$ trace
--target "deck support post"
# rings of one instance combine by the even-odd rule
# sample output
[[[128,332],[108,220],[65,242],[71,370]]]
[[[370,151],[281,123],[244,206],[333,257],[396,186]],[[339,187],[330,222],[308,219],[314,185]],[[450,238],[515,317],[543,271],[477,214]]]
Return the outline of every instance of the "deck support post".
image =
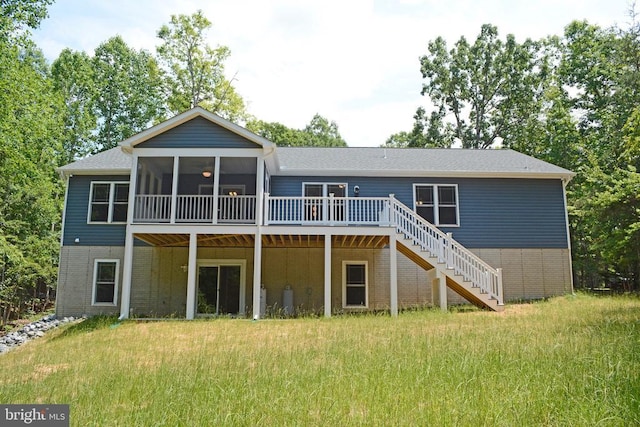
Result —
[[[432,282],[432,295],[434,305],[437,302],[443,312],[447,312],[447,296],[446,277],[444,273],[435,268],[435,277]]]
[[[257,158],[256,173],[256,190],[255,213],[255,217],[256,225],[260,226],[265,224],[263,216],[265,210],[264,201],[265,188],[264,183],[264,159],[260,157]]]
[[[332,245],[332,238],[331,234],[327,233],[324,237],[324,316],[328,318],[331,317],[331,313],[332,309],[331,304],[331,265],[332,251],[331,253]]]
[[[123,271],[123,282],[121,299],[120,310],[120,319],[125,319],[129,317],[132,273],[133,259],[133,250],[134,244],[133,233],[129,230],[129,226],[127,226],[125,241]]]
[[[173,156],[173,166],[172,187],[171,202],[170,219],[170,223],[174,224],[176,220],[177,208],[178,183],[179,181],[179,162],[180,156]]]
[[[221,160],[220,156],[215,156],[214,159],[213,184],[212,216],[212,224],[216,225],[218,222],[218,214],[219,198],[220,194],[219,193]]]
[[[261,284],[262,247],[261,228],[262,227],[258,226],[255,236],[254,248],[253,283],[253,296],[252,300],[253,312],[253,319],[257,321],[260,317],[260,306]]]
[[[197,246],[197,233],[190,233],[189,242],[188,267],[187,274],[187,286],[186,309],[186,319],[191,320],[195,318],[196,302],[196,292]]]
[[[393,228],[389,236],[389,250],[390,262],[389,266],[390,272],[390,312],[391,316],[396,317],[398,316],[398,294],[397,271],[397,252],[396,237],[395,228]]]

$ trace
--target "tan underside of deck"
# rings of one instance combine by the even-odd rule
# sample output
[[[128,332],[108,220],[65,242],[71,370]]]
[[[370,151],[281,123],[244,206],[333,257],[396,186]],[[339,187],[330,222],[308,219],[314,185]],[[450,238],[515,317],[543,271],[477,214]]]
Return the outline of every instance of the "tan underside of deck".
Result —
[[[317,248],[324,247],[324,235],[310,235],[270,234],[262,236],[262,246],[266,248]],[[255,236],[250,234],[197,234],[198,247],[254,247]],[[388,236],[348,235],[332,236],[332,246],[344,248],[360,248],[379,249],[388,244]],[[189,247],[189,235],[185,234],[135,234],[136,238],[153,246],[166,247]]]

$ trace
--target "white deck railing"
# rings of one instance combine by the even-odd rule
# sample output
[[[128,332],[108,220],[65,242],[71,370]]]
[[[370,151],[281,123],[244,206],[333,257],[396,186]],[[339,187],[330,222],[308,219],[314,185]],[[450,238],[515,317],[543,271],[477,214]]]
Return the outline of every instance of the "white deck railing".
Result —
[[[399,233],[412,240],[414,244],[438,258],[439,263],[443,263],[457,275],[459,275],[502,304],[503,298],[502,278],[501,269],[495,269],[489,265],[458,242],[454,240],[451,233],[444,233],[432,224],[425,220],[393,197],[390,197],[391,203],[390,222],[396,226]]]
[[[135,195],[133,223],[213,223],[214,197],[210,195],[176,195],[176,201],[175,216],[172,221],[172,195]],[[256,201],[256,195],[244,195],[240,196],[218,196],[217,214],[216,220],[223,223],[255,223]]]
[[[493,268],[452,238],[451,233],[445,234],[392,196],[386,197],[294,197],[271,196],[267,192],[264,196],[264,225],[268,225],[383,226],[393,226],[422,250],[427,251],[450,269],[499,302],[503,303],[503,295],[501,270]],[[172,195],[137,195],[135,199],[134,214],[134,223],[186,223],[235,223],[256,224],[256,196],[219,196],[216,204],[213,195],[177,195],[175,213],[171,209]],[[217,207],[217,215],[214,222],[213,213]]]
[[[389,225],[388,215],[389,209],[389,198],[355,197],[291,197],[271,196],[265,193],[265,216],[264,221],[265,225],[278,225],[289,224],[312,225]]]
[[[218,197],[218,221],[226,223],[255,223],[256,217],[256,196],[250,195],[239,195],[235,196],[225,195]]]
[[[213,196],[209,195],[178,195],[176,199],[177,205],[176,204],[175,222],[208,222],[212,222],[213,214]]]
[[[135,195],[134,212],[134,222],[147,223],[159,223],[170,222],[171,214],[171,195]]]

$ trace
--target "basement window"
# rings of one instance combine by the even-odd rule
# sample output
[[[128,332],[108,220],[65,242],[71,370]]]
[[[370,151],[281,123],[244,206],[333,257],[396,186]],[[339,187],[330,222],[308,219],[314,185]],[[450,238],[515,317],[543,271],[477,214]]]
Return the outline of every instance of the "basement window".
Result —
[[[93,289],[93,305],[116,305],[117,301],[118,278],[119,268],[119,260],[101,259],[96,259],[94,262]]]
[[[366,308],[368,305],[368,265],[366,261],[343,261],[342,267],[343,287],[343,306],[346,308]]]

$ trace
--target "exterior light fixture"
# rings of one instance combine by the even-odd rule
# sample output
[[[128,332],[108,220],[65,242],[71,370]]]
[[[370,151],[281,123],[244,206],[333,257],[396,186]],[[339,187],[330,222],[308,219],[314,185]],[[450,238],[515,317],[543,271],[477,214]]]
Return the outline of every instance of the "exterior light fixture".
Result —
[[[202,172],[202,176],[205,178],[210,178],[212,175],[212,169],[208,167],[206,167]]]

